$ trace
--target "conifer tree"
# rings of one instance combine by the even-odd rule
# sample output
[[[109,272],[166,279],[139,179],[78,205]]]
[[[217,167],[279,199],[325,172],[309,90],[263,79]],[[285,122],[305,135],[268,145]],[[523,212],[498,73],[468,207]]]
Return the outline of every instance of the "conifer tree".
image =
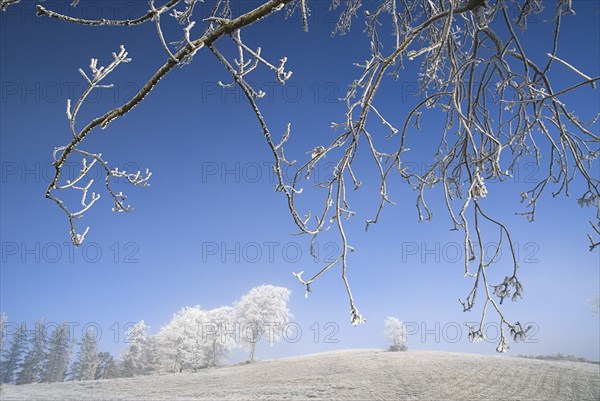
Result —
[[[22,365],[22,369],[19,373],[17,379],[17,384],[22,384],[37,383],[42,381],[45,375],[44,367],[47,363],[48,353],[47,344],[48,346],[47,332],[45,320],[42,319],[36,323],[34,332],[30,339],[30,346]]]
[[[72,341],[69,332],[69,327],[66,323],[62,323],[51,333],[48,343],[48,357],[46,363],[43,381],[48,383],[55,382],[61,382],[65,380],[69,361],[71,356],[72,346]]]
[[[108,379],[118,377],[117,366],[115,362],[114,357],[108,352],[100,352],[98,355],[99,364],[96,370],[95,379],[97,380],[104,379]]]
[[[71,379],[77,381],[90,380],[94,380],[96,376],[96,371],[100,362],[97,349],[97,341],[96,336],[92,328],[89,328],[82,339],[76,361],[73,364],[71,371]]]
[[[11,341],[10,346],[4,359],[2,360],[0,372],[0,379],[1,383],[14,383],[15,377],[21,367],[25,353],[27,349],[27,333],[25,324],[21,324],[13,335]]]
[[[128,331],[127,338],[128,346],[123,357],[123,369],[122,373],[124,377],[131,377],[142,374],[146,368],[147,348],[149,342],[148,327],[143,320],[136,324]]]

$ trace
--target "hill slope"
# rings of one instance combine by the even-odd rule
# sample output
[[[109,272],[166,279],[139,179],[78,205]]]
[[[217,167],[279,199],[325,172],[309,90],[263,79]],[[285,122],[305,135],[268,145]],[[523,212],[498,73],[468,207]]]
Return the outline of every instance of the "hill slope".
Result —
[[[377,350],[346,350],[205,370],[195,373],[159,375],[114,380],[9,386],[4,386],[0,400],[184,400],[188,399],[225,400],[311,400],[327,399],[348,400],[397,400],[406,399],[423,400],[427,399],[482,400],[600,400],[600,366],[585,363],[532,360],[506,357],[417,351],[390,353]]]

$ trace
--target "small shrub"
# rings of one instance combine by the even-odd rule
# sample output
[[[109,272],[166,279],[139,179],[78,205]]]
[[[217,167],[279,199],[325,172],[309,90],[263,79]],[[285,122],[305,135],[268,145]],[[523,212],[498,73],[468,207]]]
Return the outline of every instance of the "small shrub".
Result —
[[[401,345],[392,345],[388,348],[388,352],[396,352],[407,351],[408,349],[409,348],[405,345],[403,344]]]

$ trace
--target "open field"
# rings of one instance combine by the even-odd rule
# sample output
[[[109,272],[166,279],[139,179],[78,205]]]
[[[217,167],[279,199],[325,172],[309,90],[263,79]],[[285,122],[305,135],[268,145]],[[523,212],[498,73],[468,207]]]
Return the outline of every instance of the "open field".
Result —
[[[518,358],[437,352],[414,351],[391,353],[378,350],[346,350],[204,370],[194,373],[170,374],[111,380],[15,386],[4,386],[0,400],[241,400],[400,400],[404,399],[417,400],[443,399],[464,400],[600,400],[600,366],[588,363],[534,360]]]

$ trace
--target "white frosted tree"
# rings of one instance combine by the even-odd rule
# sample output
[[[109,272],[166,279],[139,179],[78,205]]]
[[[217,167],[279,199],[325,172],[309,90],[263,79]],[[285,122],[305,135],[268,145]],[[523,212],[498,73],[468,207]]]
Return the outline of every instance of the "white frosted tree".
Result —
[[[22,384],[37,383],[43,381],[44,377],[45,367],[47,363],[48,353],[48,342],[46,324],[44,319],[42,319],[35,324],[35,329],[33,333],[30,337],[30,346],[22,364],[22,368],[17,377],[17,384]]]
[[[249,349],[249,362],[254,361],[257,342],[265,336],[271,345],[280,340],[288,322],[291,317],[287,304],[291,293],[287,288],[270,285],[262,285],[252,289],[238,301],[234,304],[237,325],[240,332],[240,341]]]
[[[118,377],[118,373],[117,365],[115,361],[113,356],[108,352],[100,352],[98,355],[98,364],[95,375],[95,380],[115,378]]]
[[[141,374],[150,374],[158,372],[165,369],[162,368],[163,364],[161,360],[160,348],[160,344],[158,340],[157,336],[149,336],[147,341],[144,347],[144,366]]]
[[[8,317],[3,311],[0,315],[0,359],[4,354],[5,350],[4,350],[6,342],[7,333]]]
[[[121,358],[122,362],[122,371],[121,373],[123,377],[133,377],[144,373],[144,371],[147,367],[149,338],[148,327],[143,320],[142,320],[129,329],[126,336],[126,340],[128,345],[126,350]]]
[[[186,307],[175,314],[170,322],[160,330],[156,336],[157,346],[157,355],[161,365],[161,370],[165,370],[171,372],[194,371],[206,367],[208,364],[209,358],[208,345],[203,337],[203,332],[204,328],[207,324],[207,319],[206,312],[202,310],[198,305],[194,307]]]
[[[73,363],[71,375],[73,380],[77,381],[94,380],[95,378],[97,369],[100,362],[98,354],[96,333],[93,328],[88,328],[88,329],[81,340],[80,345],[80,350],[78,351],[77,358]]]
[[[60,382],[64,381],[67,373],[68,366],[71,356],[73,342],[70,337],[69,326],[67,323],[61,323],[51,334],[48,341],[48,356],[44,370],[44,374],[43,381],[48,383],[55,382]]]
[[[207,323],[204,326],[203,336],[208,347],[209,357],[209,366],[216,366],[226,358],[235,345],[235,309],[231,307],[226,306],[210,310],[206,314]]]
[[[0,383],[14,383],[16,376],[20,369],[26,352],[27,352],[27,340],[28,338],[25,324],[20,324],[12,335],[9,347],[5,355],[0,364]]]
[[[403,351],[407,349],[406,344],[406,330],[404,326],[402,321],[401,321],[395,317],[387,317],[384,322],[384,336],[386,340],[390,343],[389,351]]]

